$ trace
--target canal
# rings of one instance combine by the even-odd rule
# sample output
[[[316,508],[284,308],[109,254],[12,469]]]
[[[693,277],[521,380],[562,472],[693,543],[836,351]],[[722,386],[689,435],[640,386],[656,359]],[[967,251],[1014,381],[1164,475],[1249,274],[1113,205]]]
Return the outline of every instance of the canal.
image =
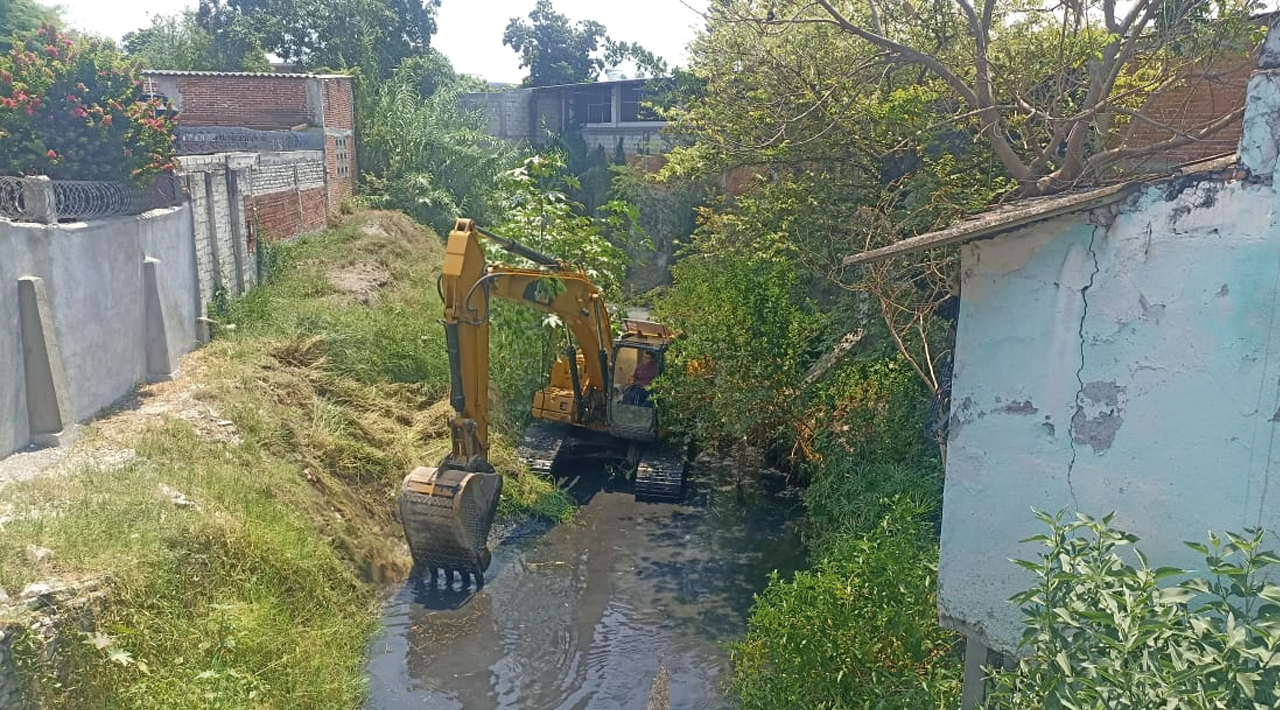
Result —
[[[689,492],[682,504],[634,503],[629,485],[592,469],[574,480],[562,480],[582,505],[572,522],[557,526],[516,526],[497,531],[492,564],[483,590],[442,589],[421,578],[409,581],[387,604],[383,630],[371,648],[369,710],[644,710],[660,667],[664,667],[670,684],[669,707],[679,709],[715,710],[732,707],[721,691],[730,667],[726,643],[742,636],[753,595],[764,587],[772,570],[787,575],[804,565],[798,527],[802,512],[799,499],[777,476],[736,476],[727,465],[700,459],[692,465]]]

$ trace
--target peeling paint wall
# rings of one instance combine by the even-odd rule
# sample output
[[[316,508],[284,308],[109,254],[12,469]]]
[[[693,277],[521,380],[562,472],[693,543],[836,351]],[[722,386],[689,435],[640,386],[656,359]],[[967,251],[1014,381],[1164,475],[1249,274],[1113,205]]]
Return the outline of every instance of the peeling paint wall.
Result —
[[[1275,223],[1277,198],[1269,171],[1258,180],[1181,182],[1150,186],[1121,205],[1052,220],[965,247],[943,517],[939,604],[944,621],[986,640],[994,648],[1012,651],[1021,635],[1020,611],[1005,600],[1033,582],[1030,575],[1007,560],[1035,558],[1040,549],[1019,541],[1043,530],[1029,509],[1080,511],[1098,516],[1116,510],[1115,524],[1138,535],[1152,563],[1198,568],[1204,562],[1181,542],[1204,539],[1205,533],[1261,525],[1280,529],[1280,321],[1280,227]]]

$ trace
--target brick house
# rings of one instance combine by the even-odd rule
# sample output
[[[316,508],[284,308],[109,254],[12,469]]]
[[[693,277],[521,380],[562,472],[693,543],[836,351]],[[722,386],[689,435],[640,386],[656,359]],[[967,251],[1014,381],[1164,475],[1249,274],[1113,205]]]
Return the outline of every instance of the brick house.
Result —
[[[285,238],[324,227],[327,216],[354,194],[357,171],[355,152],[354,85],[351,76],[278,73],[207,72],[150,70],[145,72],[147,92],[167,99],[178,113],[181,153],[257,152],[258,158],[243,192],[244,205],[251,231],[272,238]]]

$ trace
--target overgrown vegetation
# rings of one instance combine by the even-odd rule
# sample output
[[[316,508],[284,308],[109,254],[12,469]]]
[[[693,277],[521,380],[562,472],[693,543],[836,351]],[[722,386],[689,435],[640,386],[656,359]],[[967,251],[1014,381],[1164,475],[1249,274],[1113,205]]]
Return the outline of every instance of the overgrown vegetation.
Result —
[[[753,606],[747,639],[733,648],[734,675],[731,686],[743,708],[754,710],[790,708],[949,708],[958,696],[961,668],[955,661],[955,635],[938,627],[934,586],[938,551],[927,507],[899,499],[869,531],[837,539],[812,569],[798,573],[792,581],[775,577]]]
[[[174,120],[161,100],[144,95],[140,72],[107,41],[75,38],[46,23],[21,39],[6,56],[0,57],[0,140],[5,148],[0,154],[0,174],[30,176],[41,175],[59,179],[131,181],[143,185],[157,173],[172,172],[176,166],[173,142]]]
[[[802,471],[810,481],[804,497],[808,522],[807,544],[816,563],[790,580],[775,577],[753,607],[745,640],[733,648],[734,674],[729,687],[744,708],[759,710],[795,707],[949,708],[959,696],[960,667],[956,635],[938,626],[936,604],[937,541],[936,523],[941,501],[941,466],[925,428],[928,406],[919,382],[900,360],[878,359],[847,365],[824,387],[806,397],[809,427],[819,430]]]
[[[161,386],[138,402],[170,416],[136,417],[128,409],[92,427],[86,443],[104,459],[131,457],[126,462],[13,484],[4,491],[12,512],[0,540],[0,587],[14,591],[37,579],[102,580],[108,592],[92,635],[64,637],[51,659],[36,635],[23,645],[24,670],[40,707],[75,709],[132,708],[357,707],[364,693],[363,658],[378,609],[372,583],[401,578],[409,566],[392,513],[395,487],[411,466],[435,464],[448,448],[446,380],[435,283],[442,251],[439,240],[400,215],[365,212],[319,237],[279,248],[271,280],[220,314],[214,343],[184,359],[185,380]],[[509,429],[498,426],[493,450],[494,465],[509,476],[500,511],[505,515],[538,515],[561,521],[573,510],[566,496],[546,480],[517,470]],[[33,565],[30,545],[50,550],[53,556]],[[497,346],[495,360],[525,356]]]
[[[445,235],[459,215],[468,217],[492,226],[502,213],[500,182],[503,172],[511,168],[517,158],[516,150],[486,135],[483,115],[465,110],[458,104],[462,92],[478,88],[473,83],[455,74],[447,59],[433,52],[405,61],[387,82],[359,81],[357,88],[357,121],[361,137],[359,161],[362,169],[362,189],[372,206],[401,210]]]
[[[1044,546],[1038,560],[1018,563],[1035,574],[1036,584],[1013,599],[1023,607],[1026,626],[1023,642],[1033,655],[1021,661],[1016,672],[997,674],[988,709],[1015,710],[1026,708],[1104,710],[1246,708],[1274,708],[1280,701],[1280,605],[1280,587],[1271,582],[1271,569],[1280,562],[1280,557],[1263,547],[1265,531],[1209,536],[1208,543],[1185,543],[1203,557],[1212,577],[1186,579],[1187,571],[1168,567],[1151,568],[1136,547],[1137,537],[1111,526],[1112,516],[1095,519],[1082,515],[1071,520],[1038,512],[1048,531],[1033,538]]]

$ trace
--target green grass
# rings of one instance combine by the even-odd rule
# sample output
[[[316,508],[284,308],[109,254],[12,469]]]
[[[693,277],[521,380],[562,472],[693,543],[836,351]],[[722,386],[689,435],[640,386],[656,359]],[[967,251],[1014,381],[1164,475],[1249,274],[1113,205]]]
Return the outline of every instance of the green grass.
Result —
[[[276,249],[277,267],[268,283],[218,314],[218,339],[183,360],[184,380],[164,387],[181,387],[233,426],[214,425],[236,436],[210,436],[209,425],[169,417],[108,419],[89,428],[84,446],[137,451],[131,462],[110,469],[86,469],[9,486],[0,494],[13,515],[0,536],[0,586],[12,592],[41,579],[99,580],[105,590],[93,633],[65,632],[52,656],[37,637],[29,634],[16,647],[36,707],[72,710],[274,708],[358,708],[364,695],[363,658],[378,618],[376,583],[402,578],[410,567],[393,514],[396,487],[411,467],[436,464],[448,450],[447,374],[435,284],[441,253],[439,241],[397,214],[361,214],[322,236]],[[500,424],[493,435],[492,460],[508,476],[499,514],[565,520],[573,514],[569,498],[548,481],[517,469],[511,427]],[[359,263],[375,263],[390,276],[370,305],[336,289],[328,274]],[[31,544],[50,549],[53,557],[35,566],[26,557]],[[166,491],[179,491],[196,506],[178,506]]]
[[[0,543],[0,581],[11,590],[50,573],[62,577],[92,575],[107,580],[108,597],[95,616],[97,637],[66,631],[61,660],[66,677],[60,684],[50,683],[52,668],[35,668],[31,677],[43,708],[134,708],[357,707],[364,691],[362,657],[376,622],[374,595],[315,526],[306,511],[316,496],[292,465],[265,453],[255,441],[232,445],[205,442],[187,425],[173,422],[138,439],[139,459],[123,467],[31,482],[12,492],[11,499],[22,509],[41,511],[38,518],[8,523]],[[38,544],[55,552],[48,568],[34,568],[23,559],[26,544]],[[162,494],[162,485],[186,495],[199,509],[178,507]]]

